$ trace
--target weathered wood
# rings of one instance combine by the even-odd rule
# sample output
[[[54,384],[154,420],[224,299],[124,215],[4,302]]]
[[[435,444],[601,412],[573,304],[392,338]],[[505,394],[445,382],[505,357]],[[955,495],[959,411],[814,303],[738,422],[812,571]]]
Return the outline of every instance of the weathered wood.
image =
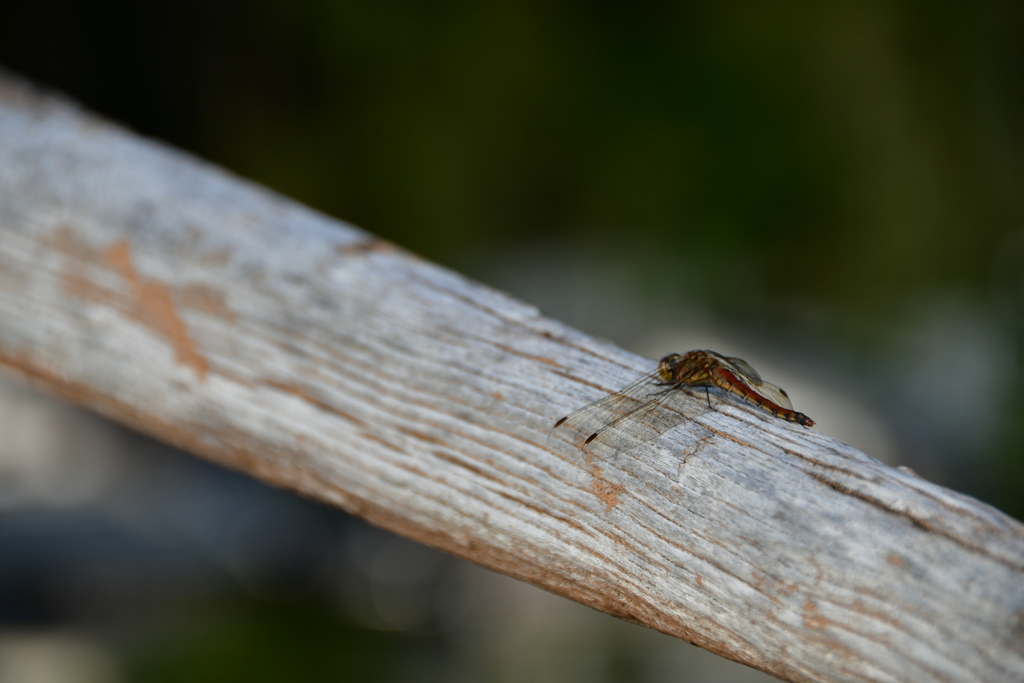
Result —
[[[841,442],[743,406],[727,406],[625,458],[598,463],[546,449],[546,433],[556,418],[620,386],[654,365],[544,317],[533,308],[181,153],[136,137],[67,103],[0,80],[0,362],[69,399],[183,448],[336,505],[382,527],[792,681],[1003,681],[1024,679],[1024,526],[984,504],[880,463]]]

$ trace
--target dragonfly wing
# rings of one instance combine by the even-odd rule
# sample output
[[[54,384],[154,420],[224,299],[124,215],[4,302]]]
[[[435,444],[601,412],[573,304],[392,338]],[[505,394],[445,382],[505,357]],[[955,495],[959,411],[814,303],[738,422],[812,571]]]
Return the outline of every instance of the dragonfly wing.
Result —
[[[785,391],[775,385],[765,381],[758,379],[749,378],[749,386],[760,394],[782,407],[792,410],[793,408],[792,403]]]
[[[760,376],[758,372],[744,360],[736,357],[722,357],[740,371],[740,373],[750,379],[760,381]]]
[[[641,407],[604,426],[586,441],[582,447],[585,452],[593,454],[600,459],[605,459],[628,452],[639,446],[652,440],[688,419],[692,419],[710,410],[713,404],[722,400],[714,393],[698,387],[660,387],[660,391]]]
[[[664,389],[660,374],[656,371],[643,376],[621,390],[576,411],[558,421],[549,433],[548,441],[549,447],[556,448],[567,443],[575,448],[583,448],[585,442],[608,425],[642,408],[650,401],[651,397]]]
[[[735,369],[739,371],[739,378],[749,385],[753,389],[779,406],[792,410],[793,406],[786,392],[779,387],[763,380],[754,368],[742,359],[734,357],[725,357],[728,362],[733,365]]]

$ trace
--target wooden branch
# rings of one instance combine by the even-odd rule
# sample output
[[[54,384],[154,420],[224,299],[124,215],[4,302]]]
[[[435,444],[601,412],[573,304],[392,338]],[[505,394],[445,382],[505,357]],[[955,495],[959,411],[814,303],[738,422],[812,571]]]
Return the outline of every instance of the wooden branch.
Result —
[[[1024,526],[983,503],[886,466],[843,443],[744,406],[726,406],[624,458],[589,463],[578,453],[552,452],[545,436],[556,418],[621,386],[654,364],[545,318],[535,309],[179,152],[139,137],[6,78],[0,82],[0,362],[75,402],[195,453],[343,508],[389,530],[792,681],[1003,681],[1024,679]]]

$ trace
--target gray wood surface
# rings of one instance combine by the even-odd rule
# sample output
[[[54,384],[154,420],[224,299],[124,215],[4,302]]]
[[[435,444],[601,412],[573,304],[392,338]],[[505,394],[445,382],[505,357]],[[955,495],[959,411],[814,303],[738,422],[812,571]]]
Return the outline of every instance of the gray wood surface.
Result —
[[[737,404],[714,411],[623,458],[589,462],[578,453],[548,450],[545,437],[555,419],[653,369],[654,363],[572,330],[525,304],[168,147],[144,140],[61,100],[0,79],[0,363],[77,403],[192,452],[333,504],[382,527],[615,615],[649,626],[792,681],[1024,681],[1024,526],[989,506],[888,466],[824,434]]]

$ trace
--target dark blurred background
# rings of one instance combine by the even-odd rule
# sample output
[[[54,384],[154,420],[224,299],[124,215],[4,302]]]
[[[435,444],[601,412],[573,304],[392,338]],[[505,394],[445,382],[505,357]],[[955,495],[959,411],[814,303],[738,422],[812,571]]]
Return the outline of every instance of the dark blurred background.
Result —
[[[557,318],[650,356],[706,346],[748,359],[832,435],[1024,518],[1024,4],[1007,0],[668,3],[259,0],[153,3],[118,0],[39,0],[0,4],[0,65],[72,95],[90,108],[538,305]],[[9,380],[0,402],[0,681],[358,680],[365,681],[760,681],[759,674],[369,528],[356,520],[263,486],[41,398]]]

